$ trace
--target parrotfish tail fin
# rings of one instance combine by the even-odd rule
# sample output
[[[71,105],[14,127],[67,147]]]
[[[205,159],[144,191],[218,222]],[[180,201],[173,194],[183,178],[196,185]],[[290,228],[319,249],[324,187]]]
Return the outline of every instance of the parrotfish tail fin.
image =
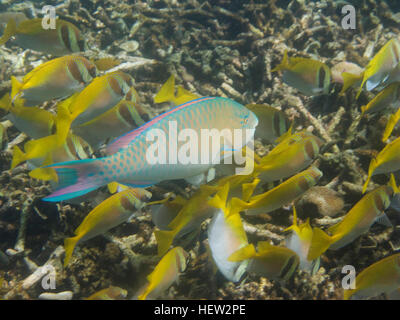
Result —
[[[154,231],[158,247],[158,254],[159,256],[163,256],[169,249],[175,237],[176,233],[174,230],[170,231],[158,230]]]
[[[6,43],[12,36],[16,34],[17,30],[16,23],[14,19],[10,19],[4,31],[3,35],[0,39],[0,45],[2,45]]]
[[[225,184],[221,187],[221,188],[213,198],[209,200],[208,204],[213,207],[220,209],[225,213],[227,213],[226,203],[230,187],[229,182]]]
[[[104,172],[103,164],[101,159],[84,159],[86,160],[81,160],[58,163],[47,167],[55,170],[59,180],[58,188],[50,195],[41,200],[53,202],[66,200],[80,196],[81,196],[106,184],[107,182],[104,178],[104,174],[100,176],[100,174]]]
[[[344,94],[345,91],[352,86],[358,81],[362,79],[363,75],[364,74],[359,75],[355,75],[347,72],[343,72],[342,75],[343,81],[343,85],[341,90],[339,94],[341,95]]]
[[[9,94],[10,93],[6,93],[0,100],[0,108],[8,112],[10,110],[11,104],[11,100]]]
[[[66,140],[73,120],[69,111],[70,99],[68,99],[58,104],[57,111],[57,115],[55,120],[56,132],[57,140],[59,145],[63,144]]]
[[[273,69],[272,68],[271,72],[274,72],[285,69],[289,64],[288,52],[289,51],[285,50],[283,59],[281,63]]]
[[[253,194],[257,186],[260,181],[260,179],[256,178],[250,183],[243,183],[242,186],[242,198],[244,201],[248,201]]]
[[[18,81],[18,79],[13,76],[11,78],[11,83],[12,89],[11,87],[11,92],[10,96],[12,100],[12,103],[19,97],[21,88],[22,88],[22,83]]]
[[[77,237],[66,238],[64,241],[65,255],[64,263],[64,267],[66,267],[68,264],[71,258],[76,245],[79,240],[79,237],[75,236]]]
[[[395,177],[393,173],[391,173],[390,178],[389,184],[392,188],[394,192],[395,193],[399,193],[400,191],[398,185],[396,183]]]
[[[307,260],[311,261],[312,260],[316,259],[322,255],[330,246],[333,241],[333,237],[331,237],[322,230],[318,228],[314,228],[313,230],[313,234],[310,247],[308,253]]]
[[[154,102],[156,103],[160,103],[169,101],[173,101],[175,98],[175,79],[174,75],[171,75],[167,81],[164,84],[154,98]]]
[[[382,141],[385,142],[390,136],[392,132],[400,117],[400,108],[396,113],[391,115],[388,121],[383,134]]]
[[[366,191],[369,183],[371,179],[371,178],[376,166],[376,160],[374,159],[372,159],[369,167],[367,180],[363,186],[362,194],[363,192],[363,195]]]
[[[13,151],[13,156],[11,165],[11,169],[14,169],[17,165],[26,160],[26,155],[18,146],[14,146]]]
[[[228,261],[234,262],[238,262],[252,258],[256,255],[256,251],[254,246],[253,244],[249,244],[245,246],[231,254],[228,258]]]

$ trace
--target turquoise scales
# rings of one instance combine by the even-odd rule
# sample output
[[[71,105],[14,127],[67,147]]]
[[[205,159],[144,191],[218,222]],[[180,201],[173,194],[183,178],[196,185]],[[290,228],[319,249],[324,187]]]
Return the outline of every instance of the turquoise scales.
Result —
[[[168,163],[169,155],[168,143],[166,143],[166,163],[150,163],[146,156],[147,149],[154,144],[156,140],[149,142],[147,136],[150,129],[157,129],[165,133],[166,142],[170,142],[169,131],[172,122],[176,123],[177,134],[184,129],[192,129],[201,138],[201,129],[216,129],[220,132],[224,129],[255,129],[258,123],[257,117],[249,110],[240,104],[228,98],[214,97],[204,97],[187,102],[156,117],[140,127],[120,137],[107,146],[108,157],[65,162],[48,166],[55,169],[58,176],[59,184],[57,190],[43,200],[50,201],[60,201],[83,195],[113,181],[135,187],[146,187],[165,180],[187,178],[202,174],[210,168],[212,164],[202,164],[199,160],[197,163],[183,164],[178,161],[174,163]],[[241,141],[241,148],[253,136]],[[171,141],[177,141],[177,137],[171,137]],[[180,149],[181,142],[175,151]]]

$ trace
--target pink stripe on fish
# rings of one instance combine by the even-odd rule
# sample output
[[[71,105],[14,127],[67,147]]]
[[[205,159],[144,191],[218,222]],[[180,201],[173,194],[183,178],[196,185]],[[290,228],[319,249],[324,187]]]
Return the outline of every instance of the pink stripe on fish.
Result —
[[[201,102],[212,99],[215,99],[215,97],[205,97],[203,98],[199,98],[188,102],[178,106],[154,118],[145,124],[138,128],[118,138],[114,141],[109,144],[106,149],[106,153],[109,155],[113,154],[117,152],[122,148],[126,147],[129,143],[144,131],[167,116],[171,114],[187,107],[191,105],[196,103]]]

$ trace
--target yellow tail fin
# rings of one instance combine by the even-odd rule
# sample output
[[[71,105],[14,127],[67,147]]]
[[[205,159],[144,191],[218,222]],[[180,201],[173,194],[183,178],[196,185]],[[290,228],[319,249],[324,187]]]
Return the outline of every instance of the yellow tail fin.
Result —
[[[26,154],[22,152],[22,151],[18,146],[14,146],[13,151],[13,156],[11,165],[11,169],[15,168],[17,165],[26,160]]]
[[[71,103],[71,98],[68,99],[58,104],[57,109],[57,115],[55,121],[56,131],[57,141],[58,145],[61,145],[66,141],[73,119],[69,110],[69,106]]]
[[[355,83],[363,78],[363,73],[360,75],[355,75],[347,72],[343,72],[342,75],[343,81],[343,85],[341,90],[339,94],[344,94],[344,93],[347,89],[355,84]]]
[[[155,235],[158,247],[158,254],[159,256],[163,256],[168,250],[172,244],[173,241],[176,234],[177,233],[173,230],[171,231],[158,230],[154,231]]]
[[[4,33],[2,37],[0,39],[0,45],[2,45],[8,41],[12,36],[16,34],[17,30],[16,23],[14,19],[10,19],[4,31]]]
[[[275,72],[277,71],[286,69],[289,64],[288,52],[289,51],[285,50],[283,59],[281,63],[273,69],[272,68],[271,72]]]
[[[236,251],[228,257],[228,261],[234,262],[238,262],[252,258],[257,255],[255,248],[253,244],[249,244]]]
[[[13,102],[20,94],[21,89],[22,87],[22,83],[17,80],[18,79],[13,76],[11,78],[11,85],[12,87],[10,96],[12,101]]]
[[[11,101],[10,97],[8,93],[6,93],[0,100],[0,108],[8,112],[10,109],[11,105]]]
[[[154,98],[154,102],[156,103],[160,103],[169,101],[173,101],[175,98],[175,79],[174,75],[171,75],[170,77],[164,84]]]
[[[333,241],[332,237],[331,237],[319,228],[314,228],[313,230],[313,234],[307,258],[310,261],[316,259],[329,248]]]
[[[71,258],[75,247],[79,240],[79,237],[77,236],[73,237],[64,239],[65,257],[64,262],[64,266],[65,268],[68,264]]]
[[[368,176],[366,181],[363,187],[362,193],[364,194],[365,193],[369,183],[372,177],[372,175],[376,167],[376,159],[372,159],[370,165],[369,164]]]

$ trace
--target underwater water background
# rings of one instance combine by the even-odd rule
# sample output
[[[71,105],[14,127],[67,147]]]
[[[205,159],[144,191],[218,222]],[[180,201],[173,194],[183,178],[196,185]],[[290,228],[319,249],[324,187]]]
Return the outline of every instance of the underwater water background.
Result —
[[[215,179],[204,184],[216,188],[207,196],[197,198],[200,186],[183,179],[162,181],[146,188],[152,196],[134,194],[134,201],[114,200],[116,213],[130,214],[114,226],[111,215],[98,235],[78,244],[65,266],[65,239],[75,237],[78,228],[90,213],[113,195],[107,185],[96,186],[86,197],[63,201],[48,202],[42,200],[59,188],[42,170],[36,177],[32,171],[45,165],[66,161],[102,158],[108,143],[177,105],[201,97],[227,97],[255,112],[257,104],[274,111],[257,114],[260,128],[271,128],[271,140],[256,135],[254,149],[259,158],[267,157],[278,144],[276,139],[292,127],[291,133],[307,132],[294,137],[288,145],[301,146],[293,159],[305,164],[292,171],[291,162],[282,172],[291,173],[268,182],[268,171],[252,194],[265,193],[314,165],[322,172],[321,177],[308,176],[275,200],[280,206],[250,215],[241,210],[239,228],[247,236],[246,245],[267,242],[276,248],[287,248],[291,231],[285,230],[294,224],[293,204],[297,211],[298,224],[325,230],[339,222],[365,195],[362,189],[369,176],[369,164],[385,147],[399,137],[400,129],[395,125],[388,140],[382,142],[382,135],[392,114],[398,109],[396,94],[377,111],[363,115],[361,109],[378,95],[379,90],[363,90],[357,100],[359,82],[342,92],[343,81],[330,76],[334,67],[343,62],[355,63],[362,71],[391,39],[399,38],[400,2],[387,0],[325,1],[290,0],[260,1],[194,0],[114,1],[108,0],[18,1],[0,0],[0,34],[4,34],[7,23],[22,12],[26,19],[41,18],[43,5],[55,6],[57,17],[76,25],[88,46],[86,51],[71,53],[87,58],[89,64],[105,58],[104,71],[97,64],[101,77],[114,67],[129,76],[117,78],[118,86],[106,92],[114,98],[121,90],[122,100],[128,103],[107,116],[84,138],[72,138],[53,153],[51,159],[45,157],[53,147],[50,140],[37,144],[42,156],[29,158],[29,142],[37,139],[28,133],[41,126],[45,116],[36,118],[30,110],[12,111],[14,101],[0,100],[1,131],[0,174],[0,299],[85,299],[105,288],[119,287],[93,298],[136,299],[147,289],[148,277],[160,262],[160,233],[178,214],[181,203],[164,204],[163,210],[145,204],[170,197],[186,203],[188,215],[200,212],[198,218],[190,216],[186,232],[179,233],[168,248],[181,247],[187,252],[170,260],[168,265],[179,277],[179,282],[171,281],[153,298],[168,299],[291,299],[344,299],[342,267],[346,265],[354,266],[357,275],[371,265],[397,253],[400,248],[400,222],[394,198],[376,197],[367,207],[366,212],[384,211],[391,226],[371,222],[370,228],[339,249],[323,251],[319,261],[304,269],[291,254],[283,264],[276,259],[268,262],[271,269],[278,269],[277,280],[266,271],[248,267],[238,279],[232,280],[226,275],[240,271],[218,263],[218,258],[226,262],[225,251],[214,251],[210,226],[216,224],[216,214],[203,208],[224,187],[215,182],[232,175],[217,167]],[[13,94],[12,76],[24,83],[24,76],[56,55],[22,47],[15,32],[8,41],[0,46],[0,98]],[[60,103],[74,94],[69,92],[40,102],[39,106],[52,119],[45,123],[46,136],[57,135]],[[299,71],[304,80],[291,82],[283,77],[284,70],[273,71],[283,61],[286,51],[289,58],[298,57],[307,59],[305,67]],[[356,9],[356,29],[344,30],[341,23],[344,16],[341,10],[348,3]],[[387,184],[395,169],[373,175],[367,189],[367,194]],[[154,99],[172,74],[176,79],[169,97],[158,103]],[[43,285],[43,274],[36,278],[31,275],[47,269],[56,288]],[[57,40],[70,49],[76,41],[65,30]],[[240,183],[235,195],[247,203],[241,185],[249,186],[254,179]],[[395,294],[378,292],[370,297],[378,299],[397,299]],[[316,93],[309,95],[302,91],[302,84],[309,82]],[[27,156],[12,168],[17,153],[21,150]],[[80,66],[72,78],[83,78],[85,68]],[[80,135],[85,129],[75,125],[68,132]],[[272,164],[286,164],[290,156],[285,155]],[[160,280],[168,282],[168,272],[161,268]],[[288,201],[279,199],[294,190],[295,196]],[[128,100],[125,83],[135,89]],[[168,221],[156,220],[160,211]],[[181,271],[179,259],[187,263]],[[220,236],[230,233],[221,227]],[[227,116],[219,120],[230,124]],[[182,119],[186,124],[194,119]],[[39,73],[42,80],[48,75]],[[323,83],[329,73],[328,84]]]

